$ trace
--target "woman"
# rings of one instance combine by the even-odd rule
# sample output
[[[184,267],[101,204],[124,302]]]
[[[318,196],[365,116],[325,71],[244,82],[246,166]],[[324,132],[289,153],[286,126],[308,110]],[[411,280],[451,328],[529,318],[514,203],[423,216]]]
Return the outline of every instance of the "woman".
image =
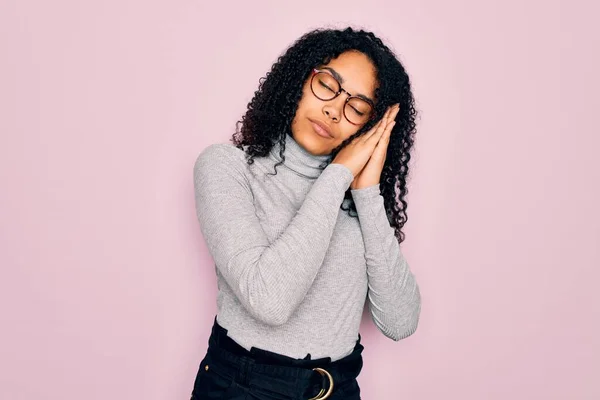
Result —
[[[201,152],[194,167],[197,218],[215,264],[218,284],[217,313],[206,353],[197,375],[191,399],[360,399],[360,389],[356,379],[362,367],[359,327],[365,300],[375,325],[385,336],[397,341],[411,335],[416,329],[421,307],[419,288],[398,245],[405,239],[401,229],[406,221],[406,180],[415,127],[414,102],[407,73],[393,53],[371,32],[348,30],[315,30],[304,35],[281,56],[261,83],[232,139],[233,144],[213,144]]]

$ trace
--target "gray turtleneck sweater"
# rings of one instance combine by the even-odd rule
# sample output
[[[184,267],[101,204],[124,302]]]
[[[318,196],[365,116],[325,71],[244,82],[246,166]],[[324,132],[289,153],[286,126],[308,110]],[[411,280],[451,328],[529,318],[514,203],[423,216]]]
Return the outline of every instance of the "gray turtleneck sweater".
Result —
[[[365,301],[375,325],[386,336],[394,340],[405,338],[416,330],[421,306],[420,292],[416,281],[403,255],[387,218],[379,184],[351,191],[359,218],[352,217],[340,207],[353,178],[352,172],[345,165],[330,163],[325,168],[319,167],[328,157],[311,155],[291,137],[286,136],[285,163],[277,167],[277,174],[273,176],[275,163],[280,161],[278,143],[267,157],[255,158],[254,164],[247,165],[243,151],[230,144],[212,144],[200,153],[194,167],[195,203],[201,231],[214,261],[218,287],[217,308],[217,322],[228,330],[228,335],[246,349],[255,347],[297,358],[304,358],[309,352],[313,358],[328,357],[337,360],[350,353],[356,342]]]

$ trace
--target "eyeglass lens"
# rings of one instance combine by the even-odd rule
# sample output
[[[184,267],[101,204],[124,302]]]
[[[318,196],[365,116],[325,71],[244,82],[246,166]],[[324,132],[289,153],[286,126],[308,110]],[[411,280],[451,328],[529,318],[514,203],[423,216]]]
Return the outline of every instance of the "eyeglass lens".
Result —
[[[314,75],[311,84],[311,88],[315,96],[321,100],[326,101],[334,99],[340,90],[340,83],[331,75],[324,72],[319,72]],[[369,119],[372,109],[371,105],[366,101],[357,97],[353,97],[345,103],[344,112],[346,117],[351,123],[358,124],[366,123]]]

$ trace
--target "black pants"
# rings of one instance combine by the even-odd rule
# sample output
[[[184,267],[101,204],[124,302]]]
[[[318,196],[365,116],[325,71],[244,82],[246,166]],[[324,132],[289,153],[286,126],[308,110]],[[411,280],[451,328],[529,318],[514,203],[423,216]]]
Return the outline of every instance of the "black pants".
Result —
[[[227,335],[227,330],[219,325],[215,316],[207,352],[201,363],[194,385],[191,400],[223,399],[236,400],[306,400],[317,396],[320,392],[323,397],[330,387],[330,380],[325,372],[321,373],[312,368],[322,368],[332,376],[333,389],[327,400],[360,400],[360,389],[356,379],[362,368],[363,363],[361,354],[363,350],[360,334],[352,353],[341,359],[332,362],[329,357],[311,360],[309,354],[303,359],[296,359],[253,347],[248,351],[242,347]]]

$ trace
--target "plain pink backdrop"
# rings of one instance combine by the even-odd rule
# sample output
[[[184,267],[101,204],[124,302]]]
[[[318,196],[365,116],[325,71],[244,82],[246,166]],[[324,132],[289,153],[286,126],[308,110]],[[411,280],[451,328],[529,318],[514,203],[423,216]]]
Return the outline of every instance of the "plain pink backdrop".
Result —
[[[421,116],[413,166],[404,251],[421,287],[423,307],[419,329],[413,336],[397,343],[387,339],[364,317],[365,366],[359,380],[366,400],[408,399],[413,400],[600,399],[600,302],[598,295],[600,256],[599,182],[599,31],[595,26],[600,8],[591,1],[426,1],[210,2],[175,0],[67,1],[3,0],[0,5],[0,398],[4,400],[188,399],[198,365],[206,349],[209,331],[216,308],[214,268],[199,229],[194,210],[192,167],[198,153],[210,143],[227,142],[259,81],[279,54],[306,30],[325,25],[339,27],[349,23],[375,31],[397,51],[412,77]]]

